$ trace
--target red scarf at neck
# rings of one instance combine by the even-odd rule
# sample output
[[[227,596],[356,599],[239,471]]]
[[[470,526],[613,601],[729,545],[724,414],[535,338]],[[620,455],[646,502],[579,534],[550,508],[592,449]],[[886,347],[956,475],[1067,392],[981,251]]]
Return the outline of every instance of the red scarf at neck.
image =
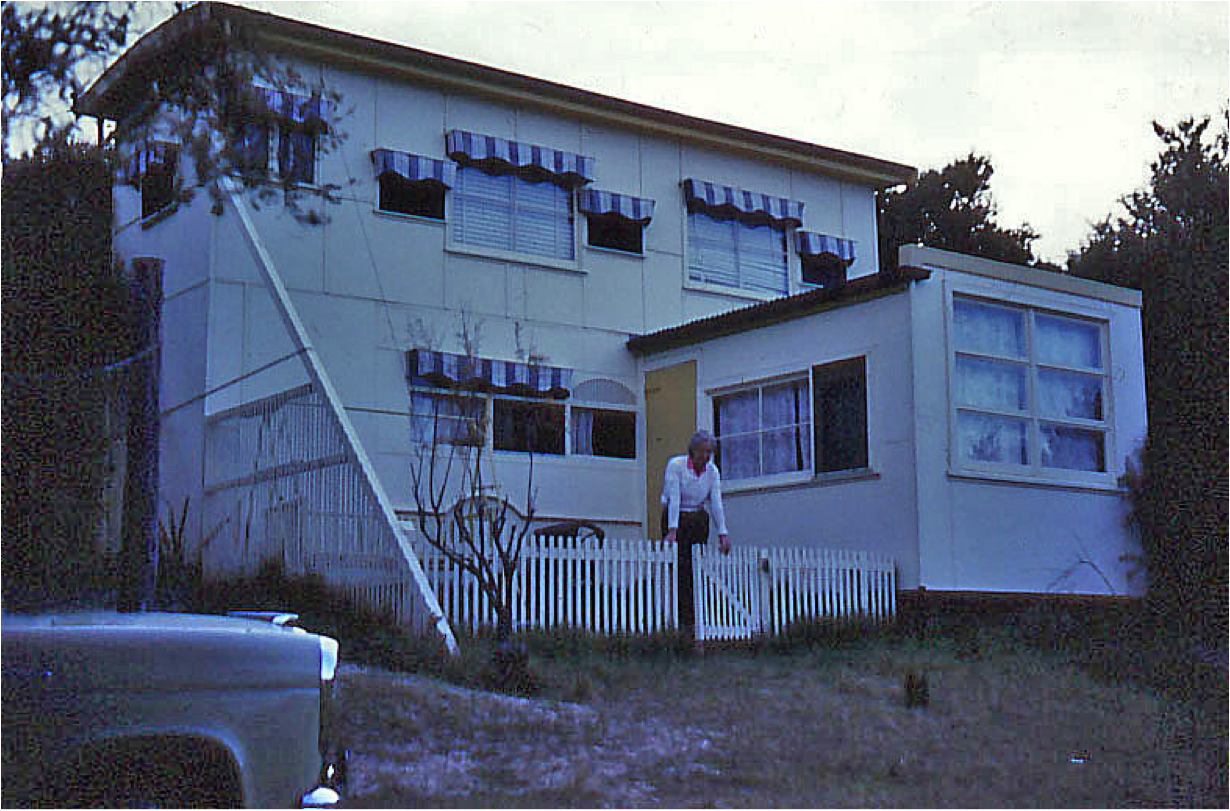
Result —
[[[704,469],[697,470],[690,455],[687,455],[687,464],[688,468],[692,473],[698,477],[702,474]]]

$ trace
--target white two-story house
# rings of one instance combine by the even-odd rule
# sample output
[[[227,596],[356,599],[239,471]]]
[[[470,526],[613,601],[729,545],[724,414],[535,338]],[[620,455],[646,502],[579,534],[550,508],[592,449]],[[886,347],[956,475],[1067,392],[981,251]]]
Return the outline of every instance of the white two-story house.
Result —
[[[875,193],[915,178],[909,166],[693,117],[236,7],[202,3],[143,38],[77,102],[78,112],[121,121],[152,64],[209,23],[241,27],[307,78],[342,95],[345,138],[335,150],[320,150],[311,97],[251,87],[252,123],[242,134],[248,155],[306,190],[332,183],[342,188],[324,223],[304,224],[277,205],[258,206],[236,193],[217,215],[203,195],[165,217],[158,176],[189,169],[171,143],[120,144],[137,172],[116,186],[116,221],[143,220],[116,235],[120,255],[163,260],[162,489],[166,502],[202,504],[189,521],[219,562],[259,534],[305,531],[301,504],[352,529],[368,519],[404,529],[419,506],[412,495],[414,441],[431,421],[490,450],[494,478],[521,511],[532,458],[535,522],[590,521],[623,538],[655,535],[662,467],[698,426],[716,433],[733,542],[887,551],[897,560],[901,588],[964,591],[1124,593],[1138,589],[1122,556],[1133,551],[1118,476],[1145,432],[1139,296],[1133,291],[919,247],[904,249],[898,274],[878,274]],[[294,433],[279,419],[305,397],[329,414],[328,441]],[[484,418],[480,437],[446,405],[460,381],[482,390]],[[254,486],[275,480],[292,485],[254,500]],[[345,466],[351,479],[328,479],[329,465]]]

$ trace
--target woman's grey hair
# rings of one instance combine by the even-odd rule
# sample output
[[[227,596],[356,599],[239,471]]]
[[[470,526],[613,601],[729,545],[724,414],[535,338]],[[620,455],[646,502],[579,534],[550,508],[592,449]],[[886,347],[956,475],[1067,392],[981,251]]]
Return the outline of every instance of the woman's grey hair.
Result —
[[[708,445],[711,449],[716,447],[716,441],[713,435],[707,430],[702,429],[695,432],[690,439],[687,448],[689,454],[700,447]]]

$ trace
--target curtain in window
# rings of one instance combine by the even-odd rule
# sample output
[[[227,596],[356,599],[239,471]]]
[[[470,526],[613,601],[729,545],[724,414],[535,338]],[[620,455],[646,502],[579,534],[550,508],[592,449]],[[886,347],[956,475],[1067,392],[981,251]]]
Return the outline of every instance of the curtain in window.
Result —
[[[594,413],[590,410],[577,408],[571,409],[573,432],[572,453],[579,455],[594,455],[593,437]]]
[[[715,400],[715,419],[720,449],[720,463],[723,476],[732,480],[811,469],[811,452],[810,415],[806,380],[796,380],[723,396]]]

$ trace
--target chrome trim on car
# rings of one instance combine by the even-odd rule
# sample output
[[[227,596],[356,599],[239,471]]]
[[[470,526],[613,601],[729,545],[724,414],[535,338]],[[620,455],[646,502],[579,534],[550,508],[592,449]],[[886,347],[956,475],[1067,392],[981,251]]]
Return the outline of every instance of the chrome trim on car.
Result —
[[[339,659],[339,645],[337,641],[329,637],[323,636],[318,636],[321,656],[321,681],[329,682],[334,679]]]

